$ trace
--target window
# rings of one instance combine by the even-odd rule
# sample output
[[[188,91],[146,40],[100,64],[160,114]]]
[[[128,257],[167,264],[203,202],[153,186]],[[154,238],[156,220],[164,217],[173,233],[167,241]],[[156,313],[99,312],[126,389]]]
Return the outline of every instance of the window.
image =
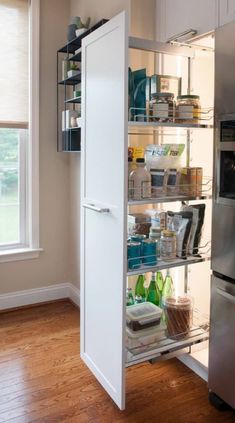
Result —
[[[22,246],[26,244],[25,216],[26,206],[26,184],[25,175],[26,151],[28,135],[28,131],[24,129],[13,128],[0,128],[0,223],[0,244],[2,248],[12,247],[18,244]]]
[[[0,53],[2,60],[0,68],[0,206],[0,262],[3,256],[12,258],[14,253],[23,253],[38,250],[38,120],[38,84],[39,26],[39,0],[0,0]]]

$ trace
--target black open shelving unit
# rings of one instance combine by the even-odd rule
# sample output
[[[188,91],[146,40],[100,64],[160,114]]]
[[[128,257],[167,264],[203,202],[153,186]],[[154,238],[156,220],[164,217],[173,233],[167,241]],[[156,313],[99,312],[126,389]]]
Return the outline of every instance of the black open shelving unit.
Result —
[[[107,22],[107,19],[102,19],[84,33],[70,41],[57,51],[57,152],[81,152],[81,127],[70,127],[66,128],[66,119],[65,115],[67,110],[77,110],[76,107],[81,104],[81,96],[72,98],[71,87],[75,88],[77,84],[81,84],[81,72],[65,79],[61,79],[59,68],[61,71],[62,60],[66,57],[67,60],[74,62],[81,63],[82,57],[81,49],[82,41],[87,35],[94,31]],[[62,110],[64,113],[64,122],[62,122]]]
[[[74,75],[72,76],[60,81],[58,81],[58,84],[63,85],[73,85],[73,86],[81,82],[81,72],[78,73],[80,74]]]

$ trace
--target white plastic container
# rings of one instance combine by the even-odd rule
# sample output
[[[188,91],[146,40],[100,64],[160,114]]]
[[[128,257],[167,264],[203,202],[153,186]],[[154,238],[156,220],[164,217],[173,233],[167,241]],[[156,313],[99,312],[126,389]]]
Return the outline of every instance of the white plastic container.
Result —
[[[165,324],[161,323],[159,326],[142,330],[141,332],[133,332],[130,328],[126,327],[126,348],[130,350],[135,349],[136,349],[135,353],[139,353],[147,349],[146,348],[146,347],[165,339]]]
[[[138,331],[142,331],[144,329],[159,325],[161,320],[162,312],[161,308],[149,302],[143,302],[145,303],[136,304],[127,308],[126,315],[126,322],[128,327],[134,332]]]

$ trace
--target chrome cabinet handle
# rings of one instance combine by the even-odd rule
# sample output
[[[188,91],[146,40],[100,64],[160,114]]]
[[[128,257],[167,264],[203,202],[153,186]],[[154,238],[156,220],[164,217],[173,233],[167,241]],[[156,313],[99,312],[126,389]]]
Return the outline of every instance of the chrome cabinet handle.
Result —
[[[188,36],[188,39],[192,38],[192,36],[194,36],[197,34],[197,30],[193,29],[190,28],[190,29],[184,31],[171,37],[168,40],[167,38],[167,43],[173,42],[177,42],[180,39]],[[186,40],[187,39],[183,40],[186,41]]]
[[[233,302],[235,305],[235,296],[219,288],[216,288],[217,293],[225,298],[231,302]]]
[[[98,207],[93,204],[83,204],[82,206],[87,209],[89,209],[99,213],[110,213],[110,209],[108,208],[106,208]]]

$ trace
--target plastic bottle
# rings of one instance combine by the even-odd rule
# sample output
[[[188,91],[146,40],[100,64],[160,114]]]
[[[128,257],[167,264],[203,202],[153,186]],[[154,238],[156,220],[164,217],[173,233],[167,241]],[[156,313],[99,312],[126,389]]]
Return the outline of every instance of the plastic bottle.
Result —
[[[137,158],[136,161],[136,169],[133,170],[130,174],[129,178],[130,184],[128,185],[132,187],[132,191],[133,193],[132,198],[136,200],[140,200],[146,198],[150,198],[151,196],[151,177],[150,173],[146,168],[145,163],[145,159],[143,158]]]
[[[157,286],[156,281],[156,279],[155,272],[152,272],[152,275],[150,283],[147,294],[147,301],[151,302],[156,305],[159,306],[160,304],[160,293]]]
[[[140,297],[142,298],[142,302],[146,301],[146,289],[144,285],[145,281],[145,276],[143,275],[139,275],[135,286],[135,295],[136,297]]]

